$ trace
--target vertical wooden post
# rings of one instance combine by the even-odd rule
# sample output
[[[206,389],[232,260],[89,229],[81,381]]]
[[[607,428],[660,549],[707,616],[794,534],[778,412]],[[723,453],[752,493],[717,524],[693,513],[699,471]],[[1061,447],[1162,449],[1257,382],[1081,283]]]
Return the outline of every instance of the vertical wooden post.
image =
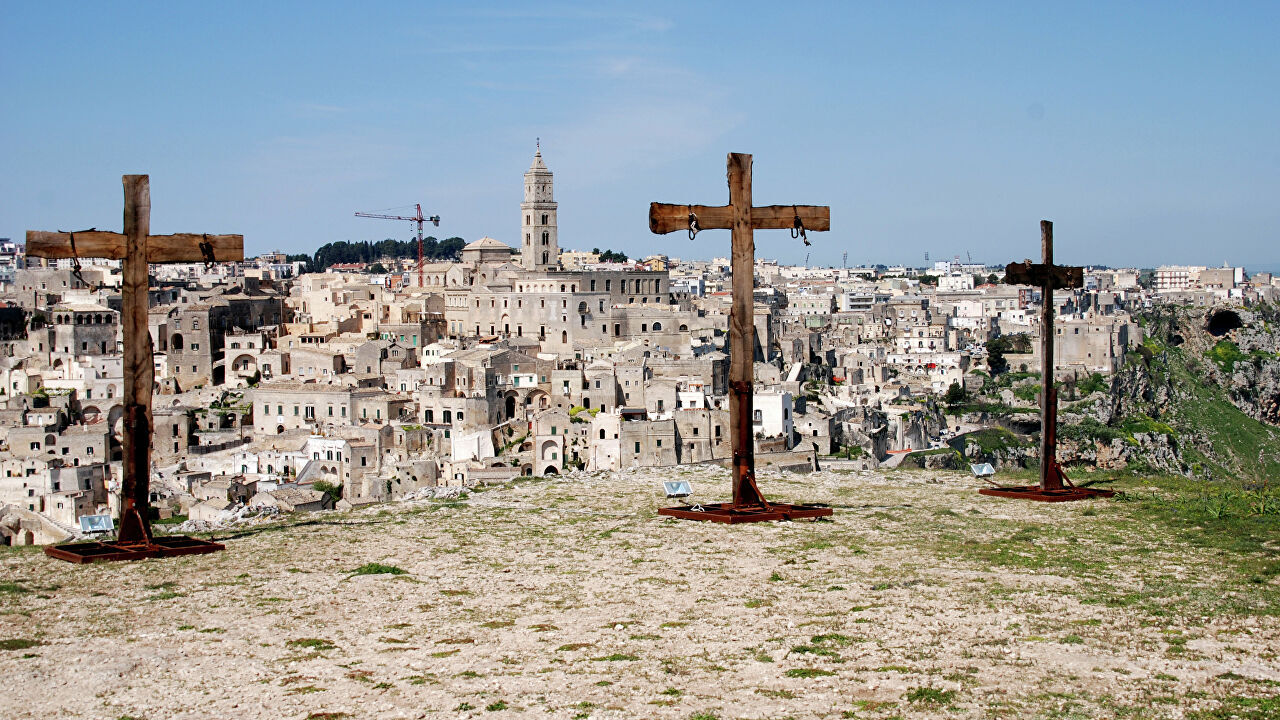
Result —
[[[149,272],[148,249],[150,201],[148,175],[125,175],[123,179],[125,200],[124,217],[125,253],[122,270],[122,304],[124,347],[123,364],[124,386],[122,502],[119,538],[121,542],[150,542],[152,537],[148,513],[152,430],[151,423],[151,403],[154,379],[154,369],[148,323]]]
[[[1042,490],[1053,490],[1062,489],[1063,485],[1057,469],[1056,454],[1056,419],[1057,401],[1054,379],[1055,360],[1054,355],[1054,302],[1053,297],[1054,283],[1053,260],[1053,225],[1051,221],[1041,220],[1042,240],[1042,260],[1045,269],[1042,292],[1041,350],[1042,354],[1042,381],[1041,406],[1042,428],[1040,450],[1040,485]]]
[[[730,153],[728,157],[728,179],[732,217],[731,238],[732,306],[730,320],[730,392],[731,448],[733,455],[733,506],[754,505],[765,503],[754,481],[754,434],[753,430],[754,360],[755,329],[754,324],[754,234],[752,222],[751,154]]]

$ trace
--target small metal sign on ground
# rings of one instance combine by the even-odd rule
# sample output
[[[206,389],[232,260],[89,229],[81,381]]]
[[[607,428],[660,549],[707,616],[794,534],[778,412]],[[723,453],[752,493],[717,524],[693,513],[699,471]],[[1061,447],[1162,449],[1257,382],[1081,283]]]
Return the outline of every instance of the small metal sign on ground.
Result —
[[[124,391],[122,496],[118,539],[112,542],[77,543],[45,547],[48,556],[77,563],[111,560],[128,560],[214,552],[225,548],[222,544],[181,536],[154,537],[150,525],[149,483],[153,420],[151,411],[154,380],[154,362],[148,323],[149,264],[180,262],[216,262],[243,259],[243,236],[237,235],[183,234],[150,236],[150,208],[149,175],[124,175],[124,233],[89,230],[77,232],[27,231],[26,255],[33,257],[73,259],[76,275],[80,273],[79,260],[84,257],[103,257],[122,260],[122,303]]]
[[[79,520],[82,532],[88,534],[101,534],[110,533],[116,530],[112,516],[108,515],[86,515],[80,517]]]
[[[788,229],[807,244],[806,231],[826,231],[830,229],[830,207],[796,205],[752,207],[752,155],[731,152],[726,161],[731,202],[725,206],[680,205],[651,203],[649,215],[650,230],[657,235],[686,230],[691,240],[702,229],[731,229],[732,305],[730,316],[730,398],[731,446],[733,458],[733,498],[731,502],[659,509],[658,514],[679,518],[727,523],[740,523],[825,517],[833,514],[831,507],[777,503],[766,501],[755,483],[753,421],[754,374],[753,369],[755,336],[754,317],[754,229]]]
[[[1040,485],[1024,486],[1000,486],[980,489],[979,493],[993,496],[1049,502],[1060,502],[1113,496],[1115,491],[1074,486],[1056,459],[1057,391],[1054,385],[1054,311],[1053,290],[1079,287],[1083,286],[1083,268],[1053,265],[1053,227],[1049,220],[1041,220],[1043,262],[1035,265],[1029,261],[1007,265],[1005,282],[1012,284],[1040,284],[1042,296],[1041,349],[1042,363],[1040,477]]]

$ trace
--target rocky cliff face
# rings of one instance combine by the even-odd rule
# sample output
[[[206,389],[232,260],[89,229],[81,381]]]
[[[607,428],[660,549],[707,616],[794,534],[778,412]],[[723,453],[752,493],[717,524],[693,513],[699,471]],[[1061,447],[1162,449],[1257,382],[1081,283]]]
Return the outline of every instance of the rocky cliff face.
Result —
[[[1233,402],[1249,416],[1272,425],[1280,425],[1280,326],[1275,324],[1271,312],[1236,310],[1207,314],[1204,320],[1205,329],[1216,342],[1207,352],[1213,361],[1207,368],[1210,377],[1229,391]],[[1212,332],[1226,322],[1230,325],[1235,323],[1219,319],[1223,313],[1233,313],[1240,322],[1240,327],[1231,327],[1218,333]]]
[[[1105,469],[1135,469],[1257,482],[1280,474],[1280,346],[1280,310],[1269,307],[1197,309],[1158,307],[1141,316],[1146,336],[1105,388],[1077,398],[1073,388],[1064,389],[1060,417],[1058,458],[1066,465],[1090,465]],[[1038,464],[1038,416],[1011,414],[996,419],[1022,440],[1018,443],[969,443],[961,450],[969,460],[991,462],[998,467],[1023,467]]]

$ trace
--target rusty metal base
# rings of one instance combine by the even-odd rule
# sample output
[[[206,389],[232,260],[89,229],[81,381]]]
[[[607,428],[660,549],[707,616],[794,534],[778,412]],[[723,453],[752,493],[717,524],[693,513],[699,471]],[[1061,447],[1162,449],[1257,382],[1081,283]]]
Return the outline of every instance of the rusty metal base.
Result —
[[[788,520],[827,517],[833,515],[833,508],[814,505],[795,505],[771,502],[766,505],[747,505],[735,506],[731,503],[720,503],[701,505],[702,510],[695,510],[693,506],[659,508],[658,514],[683,519],[715,522],[731,524]]]
[[[112,561],[126,561],[217,552],[226,549],[223,544],[185,536],[156,536],[151,541],[131,542],[127,541],[75,543],[45,547],[44,551],[47,556],[77,564]]]
[[[1067,487],[1055,490],[1044,490],[1038,485],[1031,486],[1018,486],[985,488],[978,490],[980,494],[999,497],[1030,500],[1044,502],[1062,502],[1111,497],[1115,495],[1115,491],[1110,490],[1078,487]]]

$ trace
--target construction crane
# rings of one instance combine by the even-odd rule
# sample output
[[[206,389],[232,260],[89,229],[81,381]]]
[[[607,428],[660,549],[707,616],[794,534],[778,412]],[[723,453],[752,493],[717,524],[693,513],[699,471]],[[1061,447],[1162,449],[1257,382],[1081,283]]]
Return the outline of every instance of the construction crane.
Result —
[[[441,217],[439,215],[429,216],[424,216],[420,204],[415,204],[416,216],[405,216],[360,212],[355,212],[355,216],[369,218],[398,220],[415,222],[417,226],[418,284],[419,289],[424,287],[423,274],[423,258],[422,254],[423,242],[423,226],[425,222],[431,222],[435,227],[439,227]]]

